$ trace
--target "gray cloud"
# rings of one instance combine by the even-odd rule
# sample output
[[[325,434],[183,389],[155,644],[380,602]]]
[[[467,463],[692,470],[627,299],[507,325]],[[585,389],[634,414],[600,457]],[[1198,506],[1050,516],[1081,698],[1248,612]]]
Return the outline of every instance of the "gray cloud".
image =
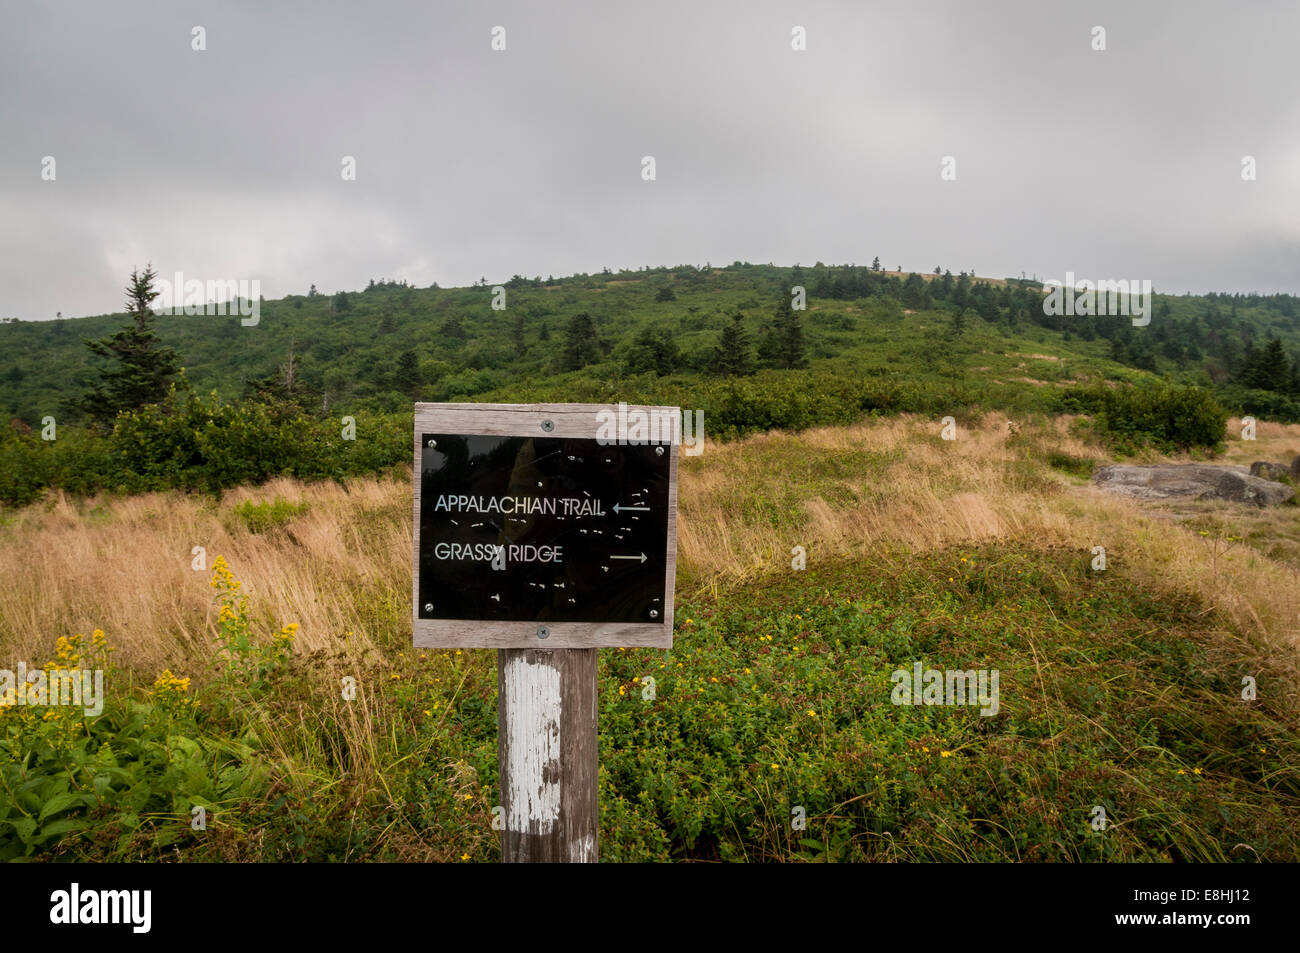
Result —
[[[1294,95],[1294,39],[1300,35],[1300,8],[1290,3],[950,3],[375,3],[121,3],[109,6],[4,4],[0,49],[0,315],[31,319],[117,310],[128,270],[150,259],[162,274],[260,279],[265,295],[361,288],[370,277],[405,278],[421,285],[682,262],[868,262],[878,253],[889,267],[973,269],[984,275],[1150,277],[1159,291],[1300,291],[1300,102]],[[941,156],[957,158],[957,182],[939,181]],[[1260,180],[1241,182],[1240,160],[1255,155]],[[506,26],[508,51],[490,51],[490,29]],[[793,25],[807,27],[807,52],[789,49]],[[641,156],[656,157],[658,181],[640,180]],[[342,156],[356,156],[358,181],[340,180]],[[1092,26],[1107,28],[1107,52],[1090,50]],[[206,27],[207,51],[190,50],[192,26]],[[40,181],[44,155],[56,157],[58,180]]]

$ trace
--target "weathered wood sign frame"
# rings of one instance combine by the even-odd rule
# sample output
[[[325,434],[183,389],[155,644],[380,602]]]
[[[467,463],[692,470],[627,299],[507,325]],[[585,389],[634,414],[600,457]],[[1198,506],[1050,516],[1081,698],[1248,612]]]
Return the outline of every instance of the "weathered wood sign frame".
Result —
[[[680,409],[671,407],[586,404],[516,404],[416,403],[414,418],[413,645],[418,648],[570,649],[612,647],[672,647],[676,543],[678,452],[680,440]],[[626,420],[646,419],[658,423],[651,431],[653,441],[667,450],[669,474],[666,536],[667,546],[662,619],[658,621],[634,622],[511,621],[420,618],[420,565],[421,537],[422,473],[422,435],[431,433],[477,436],[596,439],[609,433],[601,429],[601,413],[612,414],[624,425],[616,437],[622,443],[647,443],[646,439],[628,439]],[[670,421],[674,424],[663,434],[663,425]]]

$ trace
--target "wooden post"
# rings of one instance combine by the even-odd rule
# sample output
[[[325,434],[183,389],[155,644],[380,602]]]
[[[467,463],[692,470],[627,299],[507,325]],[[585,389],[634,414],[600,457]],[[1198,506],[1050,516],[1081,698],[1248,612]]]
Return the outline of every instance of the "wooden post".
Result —
[[[498,651],[499,773],[505,824],[502,833],[502,861],[508,863],[531,862],[597,862],[598,854],[597,763],[597,648],[579,649],[502,649]]]

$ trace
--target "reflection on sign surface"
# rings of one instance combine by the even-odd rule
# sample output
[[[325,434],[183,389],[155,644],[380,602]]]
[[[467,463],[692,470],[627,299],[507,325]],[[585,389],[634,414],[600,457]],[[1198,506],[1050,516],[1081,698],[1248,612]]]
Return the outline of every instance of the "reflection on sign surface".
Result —
[[[601,446],[595,439],[473,436],[426,433],[421,435],[421,478],[418,618],[517,621],[663,623],[671,445]]]

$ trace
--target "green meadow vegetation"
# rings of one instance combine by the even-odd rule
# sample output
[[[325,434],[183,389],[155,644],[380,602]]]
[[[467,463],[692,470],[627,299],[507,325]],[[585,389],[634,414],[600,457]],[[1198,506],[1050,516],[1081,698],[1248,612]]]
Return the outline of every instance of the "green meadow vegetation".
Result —
[[[52,486],[83,494],[104,490],[128,493],[167,487],[211,492],[280,475],[329,480],[382,471],[405,461],[412,400],[650,402],[703,410],[710,438],[851,423],[868,415],[907,412],[971,419],[988,410],[1088,414],[1115,452],[1216,446],[1227,412],[1300,421],[1300,310],[1291,296],[1156,297],[1150,326],[1135,328],[1127,317],[1044,315],[1039,285],[1021,280],[992,281],[948,273],[896,275],[861,266],[776,267],[738,263],[725,268],[677,267],[549,279],[515,277],[499,286],[417,289],[400,282],[373,282],[364,292],[298,296],[262,303],[257,326],[243,327],[239,315],[149,316],[145,343],[110,338],[122,316],[0,324],[0,405],[11,417],[0,435],[0,502],[23,506]],[[113,356],[138,348],[144,381],[110,380]],[[806,288],[806,311],[787,306],[794,286]]]
[[[1300,859],[1300,707],[1296,704],[1300,507],[1243,515],[1219,505],[1173,520],[1086,491],[1094,466],[1117,455],[1245,458],[1228,414],[1261,417],[1260,454],[1300,445],[1300,308],[1291,296],[1157,296],[1152,323],[1043,316],[1036,283],[817,265],[791,269],[738,263],[505,281],[507,309],[492,310],[492,284],[446,290],[379,281],[364,291],[267,300],[255,328],[234,317],[127,317],[119,377],[105,355],[122,315],[0,326],[0,399],[12,419],[0,437],[0,639],[8,664],[105,670],[104,710],[0,704],[0,860],[483,861],[497,860],[496,653],[411,649],[410,595],[412,400],[643,402],[703,410],[707,452],[682,461],[680,554],[674,649],[600,652],[600,854],[609,861],[1251,861]],[[923,668],[999,671],[999,710],[893,704],[893,672]],[[938,438],[942,416],[960,423],[959,441]],[[793,285],[807,288],[807,311],[787,307]],[[170,347],[183,374],[149,362]],[[793,545],[807,546],[807,569],[791,569]],[[1091,566],[1096,543],[1110,550],[1105,572]]]
[[[804,573],[772,572],[739,583],[691,586],[679,601],[673,650],[604,650],[599,673],[601,856],[608,861],[1258,861],[1300,857],[1300,729],[1285,692],[1295,668],[1266,644],[1229,629],[1198,592],[1153,589],[1141,568],[1119,557],[1105,574],[1090,571],[1087,550],[1012,541],[814,561]],[[496,746],[495,652],[411,650],[403,582],[352,594],[350,610],[372,636],[362,643],[347,629],[319,648],[299,645],[299,628],[250,596],[222,558],[212,568],[211,644],[151,676],[117,664],[111,632],[59,640],[51,665],[108,667],[109,699],[98,718],[70,709],[1,708],[0,856],[8,860],[495,860]],[[999,710],[891,705],[893,671],[996,668],[1001,677]],[[406,532],[399,501],[363,516]],[[1243,671],[1259,678],[1260,700],[1246,705],[1239,696]],[[287,572],[298,545],[283,535],[274,544]],[[243,538],[268,532],[256,521],[235,531]],[[355,678],[356,699],[342,698],[342,677]],[[1104,831],[1093,826],[1097,806],[1110,820]]]

